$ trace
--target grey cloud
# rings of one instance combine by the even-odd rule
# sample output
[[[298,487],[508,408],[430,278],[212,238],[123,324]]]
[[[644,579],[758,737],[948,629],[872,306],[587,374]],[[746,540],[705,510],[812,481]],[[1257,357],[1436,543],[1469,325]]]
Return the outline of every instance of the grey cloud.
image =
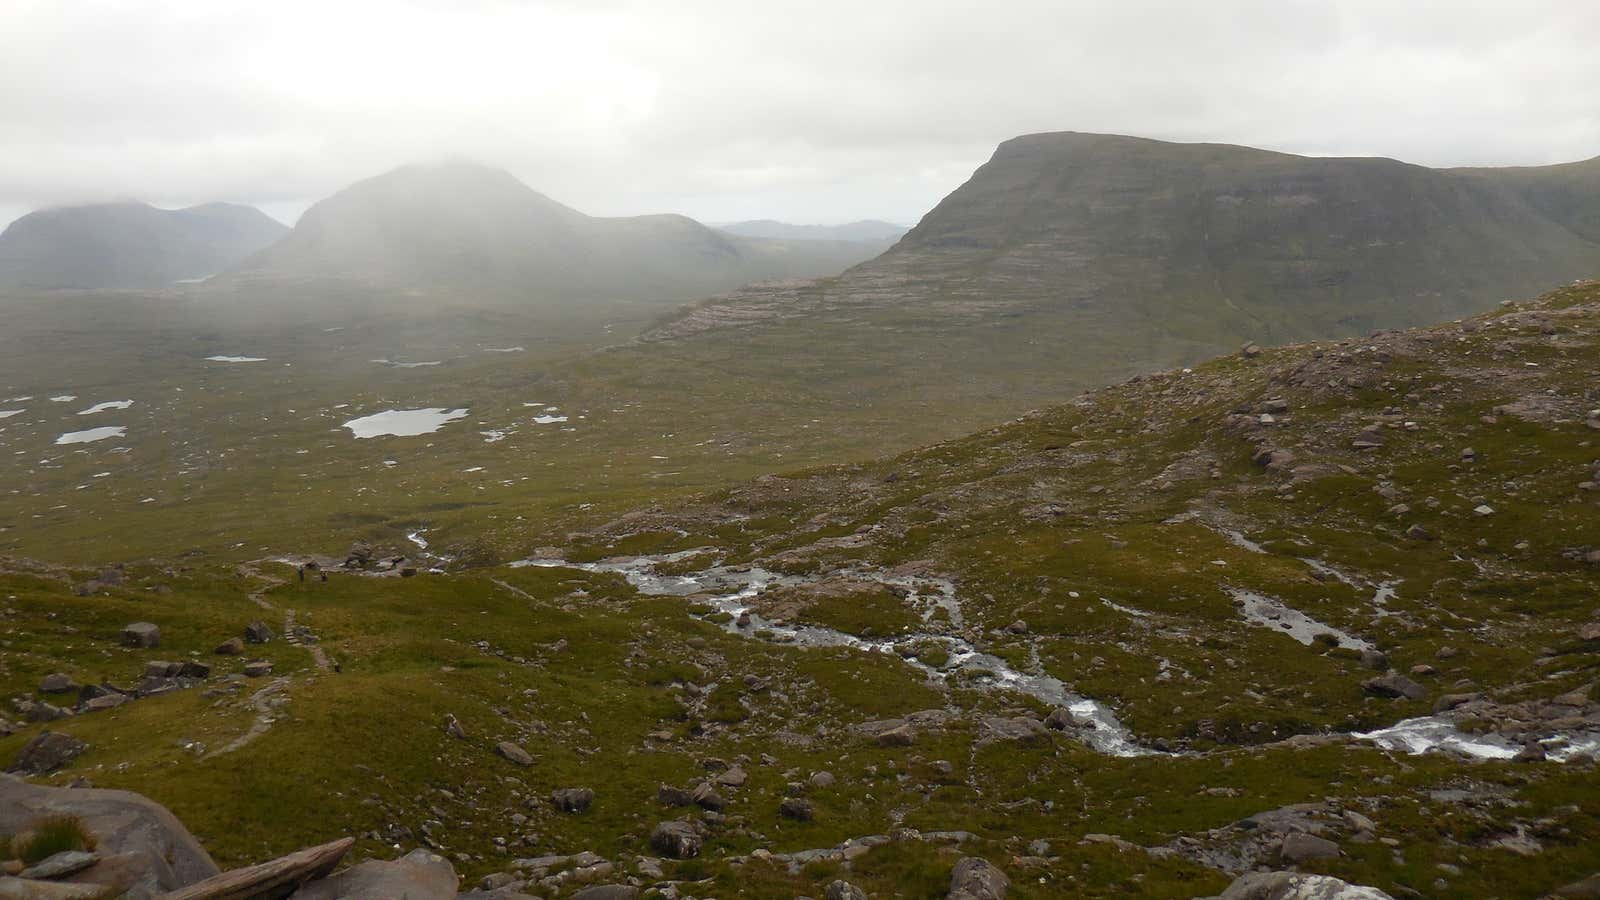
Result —
[[[227,199],[291,210],[348,182],[408,161],[463,155],[506,167],[540,190],[593,213],[675,210],[712,220],[759,216],[818,221],[870,216],[912,220],[956,185],[1005,137],[1042,130],[1116,131],[1169,139],[1226,141],[1315,154],[1386,155],[1432,165],[1547,163],[1600,155],[1600,60],[1590,45],[1600,28],[1600,6],[1587,0],[1413,2],[1256,0],[1211,3],[885,0],[610,2],[344,2],[204,0],[109,4],[14,0],[0,12],[0,211],[133,195],[168,204]]]

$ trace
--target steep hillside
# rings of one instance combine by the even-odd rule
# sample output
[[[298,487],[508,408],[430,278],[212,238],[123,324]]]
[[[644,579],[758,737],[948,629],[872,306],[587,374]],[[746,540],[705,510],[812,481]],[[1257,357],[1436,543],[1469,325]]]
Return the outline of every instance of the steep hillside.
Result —
[[[564,300],[663,298],[681,299],[724,291],[752,281],[831,274],[870,256],[870,248],[838,243],[750,239],[722,234],[681,215],[655,215],[619,218],[592,218],[536,192],[506,172],[469,163],[406,167],[356,184],[312,206],[286,238],[240,265],[235,274],[258,279],[338,277],[420,289],[455,288],[477,293]]]
[[[496,566],[443,529],[399,534],[353,516],[354,546],[299,546],[294,528],[239,548],[253,563],[199,553],[78,569],[0,558],[7,646],[0,693],[16,699],[0,724],[0,761],[33,767],[36,782],[137,789],[174,810],[219,864],[234,865],[351,835],[356,859],[428,845],[476,882],[558,898],[604,882],[679,896],[851,896],[837,879],[877,896],[941,897],[975,867],[1009,879],[1008,897],[1204,896],[1253,869],[1292,869],[1377,886],[1389,896],[1537,897],[1600,872],[1600,810],[1593,788],[1600,745],[1600,624],[1594,600],[1600,585],[1600,281],[1434,328],[1243,353],[1139,378],[952,442],[866,463],[772,476],[697,500],[643,508],[598,529],[574,530],[581,493],[565,516],[494,516],[488,545],[521,547],[528,558]],[[421,463],[398,442],[386,451],[401,469]]]
[[[281,237],[289,229],[252,207],[218,203],[167,211],[140,203],[119,203],[40,210],[15,221],[0,236],[0,290],[127,289],[159,287],[176,281],[210,276],[231,266]]]
[[[1178,144],[1109,135],[1058,133],[1020,137],[1002,144],[991,159],[885,254],[834,279],[776,290],[751,290],[706,303],[656,330],[648,339],[692,343],[698,335],[737,326],[749,332],[740,340],[834,369],[864,347],[890,348],[879,364],[902,373],[907,398],[954,390],[992,396],[1014,413],[1067,390],[1099,385],[1136,372],[1203,359],[1251,340],[1264,344],[1355,335],[1379,328],[1412,326],[1480,311],[1506,296],[1526,295],[1600,273],[1600,160],[1543,168],[1434,170],[1385,159],[1310,158],[1226,145]]]

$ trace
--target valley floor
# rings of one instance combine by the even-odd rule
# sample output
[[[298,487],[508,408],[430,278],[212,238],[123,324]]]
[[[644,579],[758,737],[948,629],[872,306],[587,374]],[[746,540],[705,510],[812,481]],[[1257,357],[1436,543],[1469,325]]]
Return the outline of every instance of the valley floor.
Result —
[[[586,877],[630,878],[685,896],[816,896],[841,877],[877,896],[943,897],[958,857],[983,856],[1008,873],[1012,897],[1212,895],[1255,866],[1326,873],[1402,896],[1535,897],[1600,871],[1600,796],[1593,788],[1600,708],[1593,691],[1600,659],[1600,284],[1581,285],[1459,324],[1243,354],[1144,377],[974,435],[879,461],[761,477],[733,489],[642,509],[574,532],[557,520],[497,522],[530,558],[456,559],[447,528],[368,538],[348,566],[332,538],[278,537],[264,556],[176,555],[109,568],[7,560],[0,572],[0,685],[14,701],[0,760],[46,729],[75,736],[86,748],[43,781],[135,789],[173,808],[221,863],[242,864],[352,834],[357,856],[390,858],[419,843],[440,850],[471,880],[505,872],[531,894],[567,895]],[[703,843],[690,859],[669,859],[652,841],[659,824],[677,819]],[[593,790],[592,803],[573,813],[551,798],[569,787]],[[157,626],[158,646],[127,646],[125,624]]]

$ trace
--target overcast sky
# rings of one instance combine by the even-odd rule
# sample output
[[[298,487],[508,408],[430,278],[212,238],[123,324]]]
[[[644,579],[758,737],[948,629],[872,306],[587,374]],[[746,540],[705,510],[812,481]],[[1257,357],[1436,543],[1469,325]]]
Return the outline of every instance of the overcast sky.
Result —
[[[122,0],[0,0],[0,223],[38,206],[132,197],[167,206],[221,199],[257,204],[289,222],[309,202],[357,179],[409,162],[461,156],[506,167],[538,190],[594,215],[678,211],[712,222],[764,216],[798,222],[839,222],[868,216],[912,223],[1011,135],[1052,130],[1107,131],[1176,140],[1214,140],[1317,155],[1383,155],[1431,165],[1551,163],[1600,156],[1600,3],[1595,0],[1315,0],[971,0],[551,0]]]

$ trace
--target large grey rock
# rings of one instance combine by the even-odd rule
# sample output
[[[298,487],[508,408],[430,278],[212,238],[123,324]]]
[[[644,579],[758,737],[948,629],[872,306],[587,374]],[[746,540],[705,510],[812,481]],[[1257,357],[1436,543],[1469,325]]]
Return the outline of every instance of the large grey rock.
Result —
[[[946,900],[1003,900],[1009,887],[1009,879],[1002,871],[986,860],[978,857],[965,857],[957,862],[952,872],[950,889]]]
[[[698,855],[702,845],[702,839],[690,823],[675,820],[658,824],[651,835],[651,845],[657,852],[674,859],[688,859]]]
[[[916,740],[916,731],[912,725],[908,723],[879,732],[875,737],[876,743],[881,746],[891,747],[911,746]]]
[[[273,636],[272,630],[264,622],[255,621],[248,624],[244,630],[244,639],[246,643],[261,644],[269,642]]]
[[[1367,693],[1378,696],[1394,698],[1421,699],[1427,695],[1427,689],[1407,677],[1392,673],[1365,681],[1362,686]]]
[[[160,638],[160,630],[157,625],[147,622],[130,623],[122,629],[120,636],[121,643],[126,646],[138,648],[153,648],[159,646]]]
[[[75,692],[80,690],[80,686],[68,675],[64,673],[54,673],[42,679],[38,687],[40,692],[50,694],[62,694]]]
[[[518,765],[526,767],[534,765],[534,759],[527,751],[517,744],[507,741],[502,741],[496,744],[496,752],[504,758]]]
[[[639,895],[639,889],[630,885],[610,884],[608,885],[595,885],[581,889],[572,895],[572,900],[635,900]]]
[[[979,742],[984,743],[999,741],[1014,741],[1027,744],[1040,743],[1050,740],[1048,730],[1040,721],[1026,717],[984,717],[980,723]]]
[[[815,817],[814,805],[808,800],[796,797],[789,797],[782,800],[779,805],[779,814],[785,818],[798,821],[810,821]]]
[[[1394,900],[1389,894],[1375,888],[1351,884],[1330,876],[1280,872],[1249,873],[1234,881],[1216,900]]]
[[[579,813],[585,811],[592,805],[595,795],[594,790],[587,788],[565,788],[552,791],[551,802],[560,810],[571,813]]]
[[[214,876],[219,871],[204,849],[168,810],[143,796],[126,791],[57,788],[33,784],[7,776],[0,776],[0,833],[18,833],[42,817],[69,815],[79,818],[96,840],[99,863],[71,876],[72,881],[86,884],[113,885],[129,892],[129,897],[148,897]]]
[[[49,881],[40,881],[7,876],[0,878],[0,900],[99,900],[116,894],[110,894],[104,885]]]
[[[1294,832],[1283,837],[1280,853],[1285,860],[1295,863],[1301,863],[1313,860],[1339,857],[1340,849],[1337,843],[1327,839],[1303,832]]]
[[[849,882],[842,880],[835,880],[826,886],[824,896],[826,900],[869,900],[868,895],[863,889]]]
[[[417,848],[398,860],[364,862],[332,876],[306,885],[291,895],[290,900],[392,900],[399,897],[408,900],[448,900],[457,896],[458,879],[452,865],[443,857],[424,848]]]
[[[289,895],[304,884],[324,878],[335,868],[354,843],[354,839],[349,837],[298,851],[268,862],[224,872],[165,895],[164,900],[243,900],[247,898],[281,898]]]
[[[23,870],[20,874],[21,878],[44,879],[54,879],[73,874],[96,864],[100,860],[96,853],[78,850],[69,850],[56,853]]]
[[[1581,880],[1566,885],[1554,891],[1551,896],[1558,898],[1584,898],[1588,900],[1595,898],[1600,898],[1600,874],[1595,874]]]
[[[87,749],[87,745],[78,738],[61,732],[43,731],[28,741],[23,747],[8,771],[29,774],[43,774],[54,771],[70,762]]]

